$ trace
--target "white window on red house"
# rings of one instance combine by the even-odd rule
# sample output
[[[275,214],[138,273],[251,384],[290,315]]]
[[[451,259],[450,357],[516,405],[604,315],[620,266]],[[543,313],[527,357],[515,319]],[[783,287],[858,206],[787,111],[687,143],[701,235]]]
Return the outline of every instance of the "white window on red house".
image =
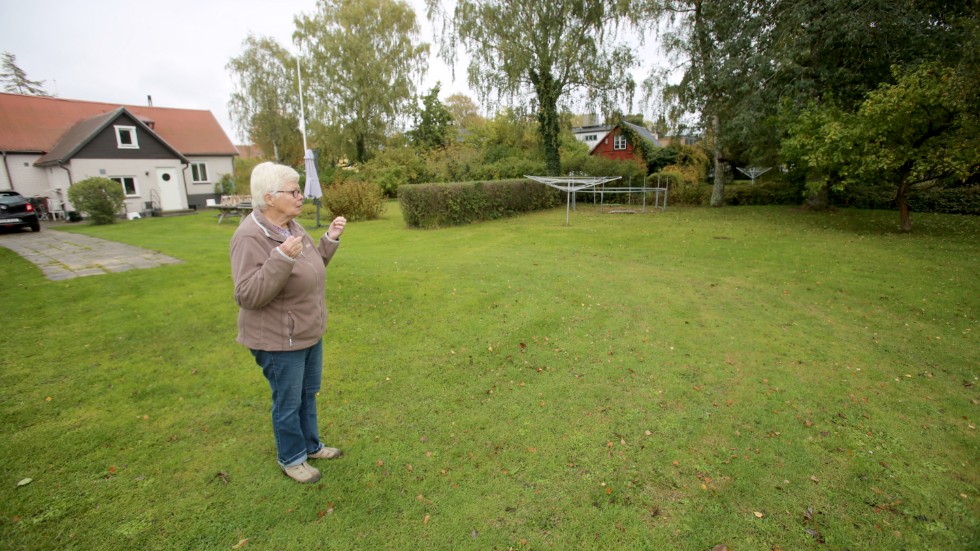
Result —
[[[627,142],[625,135],[619,134],[614,137],[614,145],[613,150],[625,150]]]

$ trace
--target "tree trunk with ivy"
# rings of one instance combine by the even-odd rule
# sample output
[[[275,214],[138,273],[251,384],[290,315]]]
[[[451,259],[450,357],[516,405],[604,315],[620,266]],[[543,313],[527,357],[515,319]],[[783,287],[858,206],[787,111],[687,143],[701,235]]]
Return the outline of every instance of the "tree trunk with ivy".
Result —
[[[556,176],[561,174],[559,144],[560,122],[558,112],[558,100],[560,93],[556,81],[546,69],[542,71],[531,71],[531,80],[534,85],[539,104],[538,111],[539,132],[541,137],[548,175]]]

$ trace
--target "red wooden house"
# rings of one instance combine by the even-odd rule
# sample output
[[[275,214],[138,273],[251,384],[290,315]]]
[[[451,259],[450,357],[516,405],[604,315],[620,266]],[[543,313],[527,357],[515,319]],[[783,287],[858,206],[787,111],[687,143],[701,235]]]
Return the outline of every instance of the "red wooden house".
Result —
[[[646,128],[624,121],[618,125],[605,125],[587,126],[573,129],[576,138],[590,146],[590,155],[619,160],[638,160],[645,163],[645,159],[636,149],[635,145],[630,141],[634,138],[629,134],[634,135],[647,142],[650,147],[660,147],[657,136]],[[624,126],[629,129],[631,133],[623,131]]]

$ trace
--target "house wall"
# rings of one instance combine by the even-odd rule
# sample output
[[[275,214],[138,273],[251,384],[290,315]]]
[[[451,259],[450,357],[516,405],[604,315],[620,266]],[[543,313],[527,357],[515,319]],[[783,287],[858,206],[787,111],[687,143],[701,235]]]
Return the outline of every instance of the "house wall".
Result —
[[[6,167],[0,169],[0,181],[3,189],[13,189],[26,196],[36,195],[47,187],[47,178],[45,170],[34,167],[33,163],[41,156],[37,154],[21,154],[7,153],[5,161]],[[9,170],[9,180],[7,179]]]
[[[62,203],[67,201],[66,191],[69,186],[69,179],[68,172],[60,167],[39,168],[34,166],[34,162],[40,158],[41,154],[6,153],[5,166],[0,166],[0,189],[12,189],[27,197],[47,197],[51,208],[60,211]]]
[[[586,144],[591,150],[597,143],[601,143],[609,134],[609,131],[595,131],[589,132],[583,131],[574,135],[576,139]],[[595,140],[586,139],[595,135]]]
[[[219,198],[220,194],[215,192],[215,184],[226,174],[233,174],[233,157],[227,156],[188,156],[187,159],[192,163],[198,163],[202,162],[206,164],[208,177],[207,182],[200,183],[194,182],[190,164],[182,168],[184,179],[187,183],[187,196],[189,208],[205,208],[207,198]]]
[[[130,177],[134,178],[137,194],[125,197],[126,213],[146,211],[145,203],[152,200],[159,206],[160,189],[156,177],[156,171],[160,168],[167,168],[172,169],[177,173],[178,184],[186,196],[187,185],[184,179],[183,164],[177,159],[172,157],[168,159],[130,159],[126,160],[110,159],[86,159],[74,158],[70,164],[74,182],[78,182],[84,179],[92,177]]]

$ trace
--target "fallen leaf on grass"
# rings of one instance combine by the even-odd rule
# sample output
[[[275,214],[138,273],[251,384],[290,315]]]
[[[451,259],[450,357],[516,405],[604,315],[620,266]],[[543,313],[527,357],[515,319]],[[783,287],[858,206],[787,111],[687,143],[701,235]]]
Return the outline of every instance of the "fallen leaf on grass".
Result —
[[[754,512],[754,516],[755,516],[758,518],[764,518],[764,513],[760,512]]]
[[[248,537],[240,540],[237,544],[232,547],[232,549],[240,549],[245,547],[249,541]]]
[[[423,525],[427,525],[430,521],[431,518],[430,515],[425,515],[424,519],[423,520]]]
[[[25,486],[31,483],[34,480],[31,478],[25,478],[21,480],[17,483],[17,487]]]
[[[712,548],[712,551],[728,551],[728,549],[727,545],[723,544],[718,544]]]

